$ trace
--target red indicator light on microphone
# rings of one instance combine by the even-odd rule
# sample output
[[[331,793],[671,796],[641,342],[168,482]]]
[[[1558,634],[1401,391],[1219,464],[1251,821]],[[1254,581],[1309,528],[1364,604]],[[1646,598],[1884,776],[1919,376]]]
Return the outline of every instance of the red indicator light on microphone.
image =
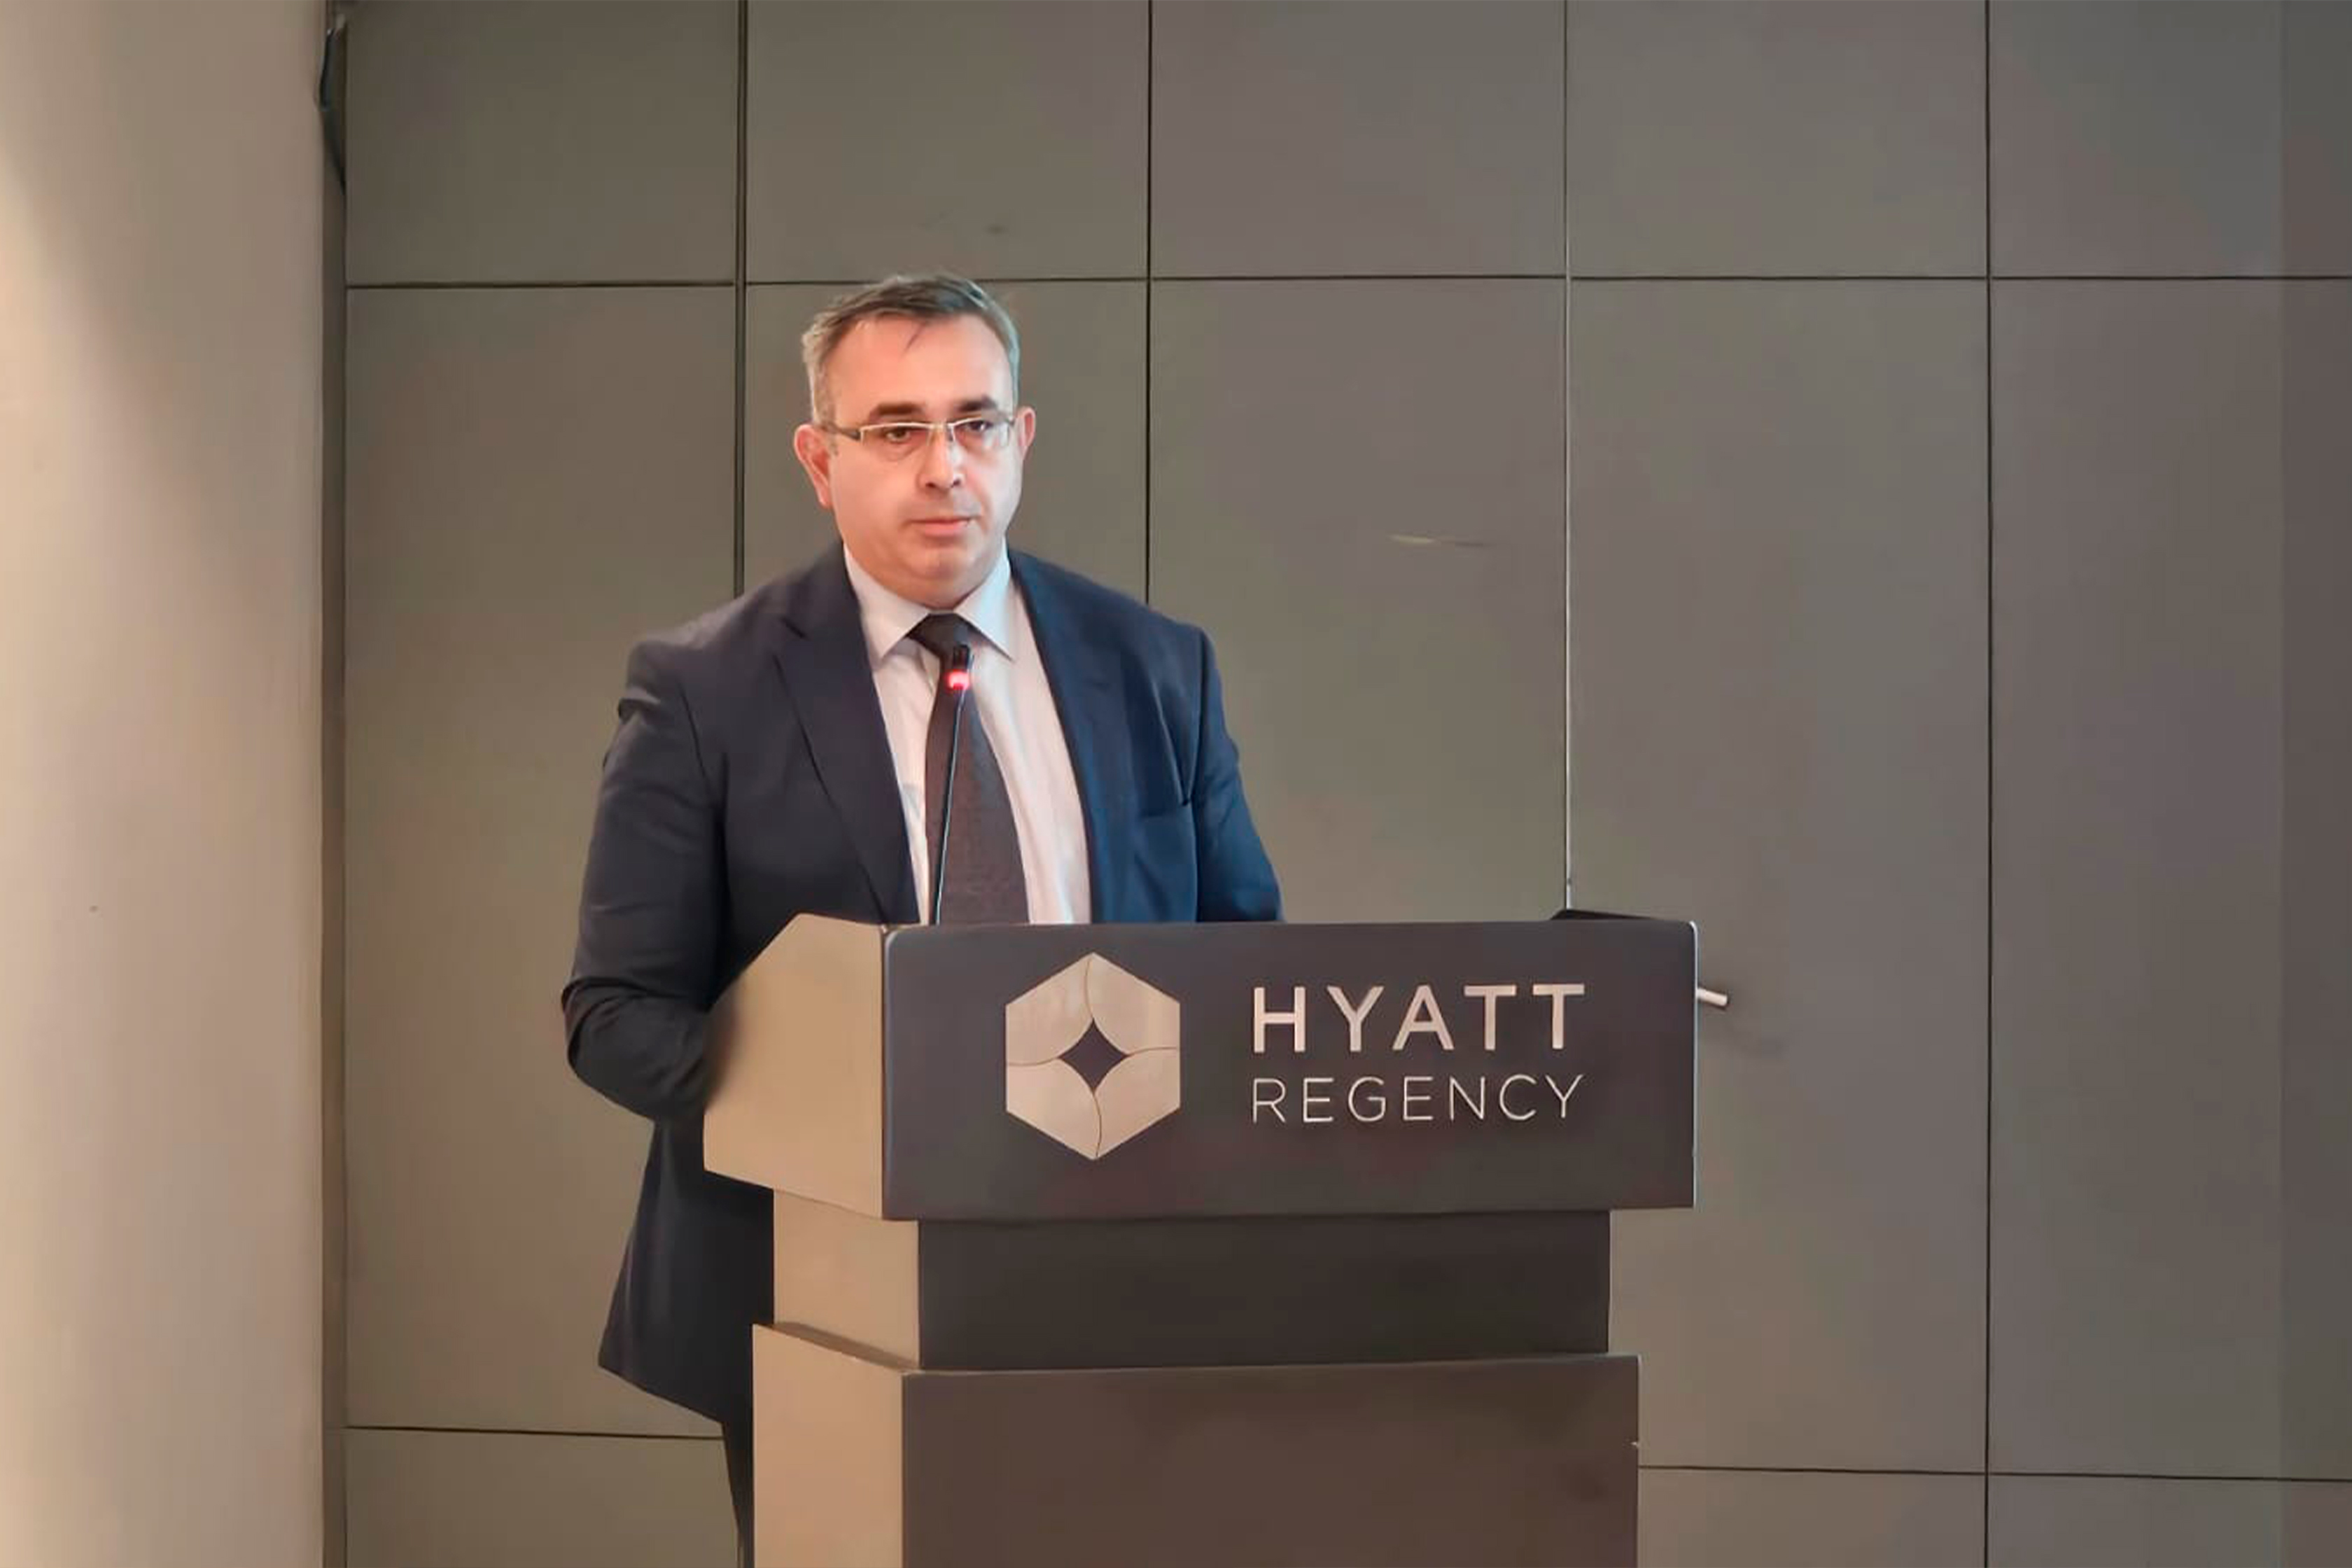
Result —
[[[971,675],[969,669],[950,669],[946,676],[946,684],[950,690],[960,693],[969,690],[971,684]]]

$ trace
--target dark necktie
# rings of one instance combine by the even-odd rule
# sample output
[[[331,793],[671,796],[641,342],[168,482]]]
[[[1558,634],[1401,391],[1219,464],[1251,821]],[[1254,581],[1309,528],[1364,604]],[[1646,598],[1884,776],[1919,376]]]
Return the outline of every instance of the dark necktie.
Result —
[[[940,900],[947,924],[1021,923],[1029,920],[1019,837],[1005,782],[975,703],[966,697],[951,802],[953,823]],[[925,821],[930,873],[937,876],[944,822],[941,806],[957,698],[945,684],[950,657],[957,644],[976,645],[978,635],[960,616],[936,613],[919,624],[908,636],[939,660],[940,673],[928,730],[925,765]]]

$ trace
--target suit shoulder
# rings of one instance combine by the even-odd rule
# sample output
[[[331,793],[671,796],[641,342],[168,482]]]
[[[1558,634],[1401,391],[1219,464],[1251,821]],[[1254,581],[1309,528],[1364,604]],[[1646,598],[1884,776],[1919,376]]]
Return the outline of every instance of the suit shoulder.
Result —
[[[1202,628],[1166,614],[1121,591],[1039,557],[1022,552],[1021,562],[1033,587],[1044,589],[1068,613],[1135,641],[1179,650],[1197,648],[1207,637]]]
[[[778,613],[783,584],[769,581],[681,623],[641,635],[629,652],[632,668],[651,666],[688,683],[711,671],[722,669],[756,652],[764,623]]]
[[[723,652],[753,639],[765,621],[780,614],[786,581],[778,580],[761,584],[684,622],[644,635],[639,644],[668,658],[691,663],[700,657]]]

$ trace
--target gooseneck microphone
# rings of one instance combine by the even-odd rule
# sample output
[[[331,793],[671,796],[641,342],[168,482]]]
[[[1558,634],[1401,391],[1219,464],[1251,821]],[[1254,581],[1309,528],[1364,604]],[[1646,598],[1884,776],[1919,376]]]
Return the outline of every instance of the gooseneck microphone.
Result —
[[[968,642],[959,638],[951,648],[943,670],[943,679],[954,700],[940,799],[938,851],[931,868],[930,924],[941,924],[945,880],[944,875],[952,816],[955,776],[962,721],[971,683],[971,650]]]

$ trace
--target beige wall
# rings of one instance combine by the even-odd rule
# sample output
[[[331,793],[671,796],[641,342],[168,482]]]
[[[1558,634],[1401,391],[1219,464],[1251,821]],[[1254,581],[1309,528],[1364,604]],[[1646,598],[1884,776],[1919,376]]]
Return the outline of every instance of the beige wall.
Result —
[[[0,1563],[51,1564],[314,1564],[321,1559],[320,1138],[320,155],[310,92],[320,22],[317,4],[91,5],[0,0]]]

